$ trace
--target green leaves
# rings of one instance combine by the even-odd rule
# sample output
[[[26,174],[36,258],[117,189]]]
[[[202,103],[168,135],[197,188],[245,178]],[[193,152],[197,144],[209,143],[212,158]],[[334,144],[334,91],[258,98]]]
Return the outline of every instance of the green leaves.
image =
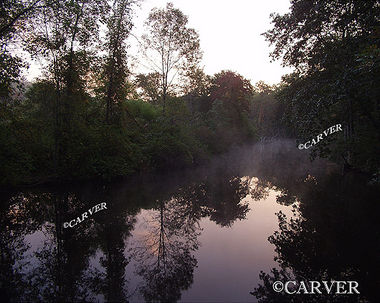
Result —
[[[350,43],[349,48],[357,47],[361,42],[366,40],[373,32],[377,23],[377,17],[380,12],[380,8],[377,1],[373,0],[369,1],[329,1],[325,0],[319,1],[298,0],[292,1],[291,12],[282,16],[278,15],[271,15],[274,27],[263,34],[272,46],[274,44],[274,49],[271,55],[273,59],[283,58],[283,64],[294,67],[303,74],[313,71],[320,70],[324,67],[328,67],[330,61],[338,58],[330,55],[335,51],[331,47],[337,41],[346,41]]]
[[[379,38],[377,33],[380,8],[377,1],[315,1],[297,0],[292,2],[291,12],[282,16],[272,15],[273,28],[264,34],[268,41],[275,47],[271,57],[275,59],[283,58],[283,64],[295,67],[296,72],[284,78],[284,87],[278,96],[286,107],[286,116],[299,138],[306,139],[311,138],[326,128],[340,122],[344,128],[344,137],[333,141],[326,140],[315,148],[314,153],[324,156],[332,156],[336,159],[343,158],[355,165],[367,170],[376,170],[380,165],[376,155],[378,150],[380,117],[376,99],[379,98],[379,83],[374,79],[379,79],[379,69],[378,50]],[[377,164],[370,168],[369,162]],[[367,159],[363,159],[364,148]]]

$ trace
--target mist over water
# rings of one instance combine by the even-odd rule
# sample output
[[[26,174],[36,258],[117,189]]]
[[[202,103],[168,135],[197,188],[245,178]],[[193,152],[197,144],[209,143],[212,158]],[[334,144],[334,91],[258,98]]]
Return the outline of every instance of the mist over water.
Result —
[[[298,279],[342,279],[359,281],[362,298],[375,302],[379,271],[379,225],[376,215],[380,209],[376,200],[378,188],[369,184],[367,180],[355,175],[342,176],[336,166],[322,159],[310,162],[308,152],[298,150],[294,140],[274,140],[232,148],[230,152],[213,159],[210,163],[193,169],[142,176],[106,183],[93,182],[62,187],[41,187],[3,194],[0,213],[0,247],[5,258],[1,259],[1,296],[10,301],[162,301],[204,302],[211,301],[257,302],[258,298],[264,302],[270,302],[277,298],[263,281],[273,278],[284,279],[286,271]],[[63,229],[63,223],[80,215],[94,205],[107,202],[107,209],[93,215],[73,228]],[[355,296],[342,296],[338,301],[357,300]],[[250,293],[256,289],[255,297]]]

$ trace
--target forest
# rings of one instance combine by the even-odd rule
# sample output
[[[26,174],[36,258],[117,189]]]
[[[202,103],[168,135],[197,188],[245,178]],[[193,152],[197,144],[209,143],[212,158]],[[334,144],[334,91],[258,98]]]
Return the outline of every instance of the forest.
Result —
[[[288,14],[271,14],[272,27],[262,34],[272,47],[271,58],[293,68],[293,73],[284,76],[278,85],[269,85],[261,81],[254,84],[237,72],[225,69],[213,75],[206,75],[201,64],[202,52],[198,31],[188,25],[188,17],[170,2],[163,8],[153,8],[145,24],[145,33],[139,38],[140,52],[151,71],[144,73],[134,69],[130,63],[129,44],[134,15],[139,3],[134,0],[9,0],[0,3],[0,185],[5,186],[31,185],[96,178],[108,180],[118,177],[155,171],[162,172],[200,165],[236,146],[270,138],[294,138],[294,148],[334,125],[341,124],[343,131],[326,138],[311,148],[310,158],[323,157],[339,163],[345,171],[354,170],[378,179],[380,163],[380,105],[379,101],[380,79],[379,49],[380,41],[380,1],[292,0]],[[43,75],[28,83],[22,75],[30,63],[25,58],[25,54],[43,65]]]

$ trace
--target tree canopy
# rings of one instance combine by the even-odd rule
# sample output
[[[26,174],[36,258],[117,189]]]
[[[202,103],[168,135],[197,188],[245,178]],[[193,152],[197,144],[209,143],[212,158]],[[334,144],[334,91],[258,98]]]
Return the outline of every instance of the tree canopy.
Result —
[[[344,138],[333,143],[327,140],[317,146],[314,152],[321,155],[343,159],[347,166],[358,166],[364,169],[379,167],[378,157],[372,152],[379,148],[379,134],[380,118],[378,102],[379,98],[379,30],[378,19],[380,7],[378,1],[316,1],[296,0],[291,2],[290,12],[284,15],[272,14],[273,27],[264,34],[267,40],[275,47],[271,55],[273,59],[282,59],[283,64],[294,67],[296,72],[284,78],[284,88],[279,94],[287,109],[288,121],[302,139],[311,138],[326,127],[339,123],[344,124]]]
[[[165,9],[153,9],[150,14],[145,24],[148,32],[142,36],[144,54],[148,60],[151,68],[160,75],[160,92],[164,109],[167,95],[174,92],[175,82],[176,75],[185,76],[187,70],[197,65],[201,57],[199,37],[197,33],[194,29],[188,27],[188,18],[178,9],[174,8],[172,3],[168,3]]]

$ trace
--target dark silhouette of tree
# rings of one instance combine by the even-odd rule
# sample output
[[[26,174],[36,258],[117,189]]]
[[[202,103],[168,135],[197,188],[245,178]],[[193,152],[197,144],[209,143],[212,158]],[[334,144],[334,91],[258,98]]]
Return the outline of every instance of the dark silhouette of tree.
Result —
[[[212,104],[207,116],[210,120],[210,128],[215,130],[216,133],[221,145],[226,146],[230,145],[234,138],[238,138],[241,140],[249,140],[253,135],[253,130],[251,122],[249,119],[251,109],[250,102],[253,92],[253,88],[249,81],[240,75],[231,71],[222,71],[214,75],[211,80],[210,97]]]
[[[139,74],[136,76],[136,80],[137,86],[143,90],[142,94],[141,94],[143,98],[154,104],[159,104],[160,98],[160,85],[161,77],[159,73],[155,72],[153,73],[143,74]]]
[[[102,268],[91,273],[89,279],[94,292],[103,294],[106,301],[119,302],[127,302],[132,292],[129,288],[129,282],[126,278],[125,273],[132,257],[128,253],[128,249],[127,245],[136,221],[136,215],[137,211],[128,205],[125,200],[118,200],[119,198],[113,187],[105,186],[105,188],[97,193],[104,199],[110,201],[106,214],[98,220],[96,231],[99,247],[102,252],[99,263]]]
[[[146,22],[147,33],[142,36],[143,51],[150,64],[151,69],[160,75],[160,94],[163,104],[163,110],[165,110],[167,96],[174,93],[174,81],[177,74],[185,76],[187,70],[197,65],[201,58],[201,54],[199,42],[199,37],[195,30],[187,26],[188,18],[178,9],[174,8],[172,3],[168,3],[165,9],[154,8],[151,12]]]
[[[134,250],[135,258],[138,263],[136,273],[144,278],[144,284],[139,288],[146,301],[170,302],[179,300],[181,296],[181,291],[189,288],[193,281],[193,272],[197,262],[192,252],[198,249],[199,224],[196,218],[187,219],[188,213],[184,215],[182,210],[188,206],[178,203],[174,198],[168,201],[160,201],[158,210],[152,211],[151,218],[146,221],[148,232],[142,239],[138,240],[137,246]]]
[[[14,1],[3,2],[0,7],[0,39],[8,38],[13,35],[17,31],[17,27],[22,29],[22,23],[26,21],[39,7],[40,3],[44,1],[40,0],[24,1],[16,0],[12,0]]]
[[[86,78],[89,72],[91,54],[91,50],[98,38],[100,24],[97,19],[102,19],[109,9],[108,3],[102,0],[94,1],[47,1],[28,25],[28,39],[24,40],[26,49],[34,56],[45,59],[48,65],[48,76],[54,84],[56,93],[55,102],[55,133],[54,137],[55,143],[55,165],[57,169],[70,164],[71,158],[70,153],[74,154],[72,149],[75,144],[72,135],[82,122],[80,111],[87,97],[86,90]]]
[[[379,97],[378,82],[369,79],[379,79],[379,41],[377,17],[380,9],[377,1],[316,1],[297,0],[292,2],[290,12],[284,15],[272,14],[273,28],[264,34],[267,39],[274,47],[272,54],[273,59],[283,58],[283,64],[294,67],[296,72],[284,78],[284,87],[280,94],[280,98],[286,105],[286,117],[298,136],[304,139],[313,137],[334,124],[341,123],[344,129],[344,135],[334,144],[332,138],[327,138],[314,148],[314,153],[324,156],[331,156],[345,163],[347,167],[353,165],[371,171],[380,165],[374,151],[379,149],[379,109],[377,101]]]
[[[129,0],[115,0],[112,5],[111,13],[106,22],[108,29],[105,47],[108,53],[105,60],[104,71],[104,95],[106,106],[106,122],[109,123],[111,118],[118,113],[114,112],[118,106],[119,107],[118,111],[120,116],[121,106],[121,102],[124,101],[128,92],[128,88],[127,77],[129,72],[127,65],[127,48],[126,41],[132,28],[132,10],[131,8],[134,2]]]
[[[242,180],[238,177],[231,177],[229,178],[218,178],[215,183],[211,182],[206,185],[206,202],[211,220],[224,227],[231,227],[233,223],[238,219],[241,220],[245,219],[246,215],[249,210],[248,204],[241,203],[242,199],[248,195],[249,191],[249,180]]]
[[[25,29],[30,21],[41,7],[40,5],[42,0],[23,1],[17,0],[13,0],[11,1],[3,1],[0,5],[0,108],[3,115],[8,103],[10,103],[12,96],[17,90],[15,85],[19,84],[21,70],[27,66],[20,56],[15,54],[16,53],[11,48],[17,46],[20,41],[20,36],[26,33]]]
[[[353,175],[342,177],[338,175],[331,175],[326,178],[317,182],[307,181],[307,189],[299,193],[300,204],[295,207],[296,217],[288,218],[282,213],[278,213],[279,229],[268,240],[275,245],[278,256],[274,259],[279,263],[279,269],[272,269],[270,275],[261,271],[260,278],[264,282],[257,287],[253,293],[261,302],[287,302],[293,300],[298,303],[309,299],[318,302],[328,300],[334,302],[357,302],[358,298],[374,303],[380,299],[377,291],[380,271],[379,262],[379,224],[375,214],[378,212],[379,207],[376,198],[378,194],[378,187],[368,184],[368,179],[361,176]],[[303,281],[358,281],[360,295],[336,295],[332,294],[314,295],[289,295],[273,292],[272,283],[277,280],[285,282],[290,280]]]
[[[215,74],[212,80],[211,93],[211,100],[216,100],[217,99],[233,103],[234,102],[238,103],[239,102],[248,101],[245,99],[253,94],[253,88],[249,80],[238,74],[231,71],[222,71],[219,73]],[[248,107],[244,107],[244,103],[242,105],[246,111]]]
[[[182,88],[184,95],[191,99],[204,97],[209,95],[210,91],[211,83],[211,77],[205,74],[204,70],[198,67],[199,66],[195,66],[191,68],[186,72],[186,76],[184,79],[184,84]]]

